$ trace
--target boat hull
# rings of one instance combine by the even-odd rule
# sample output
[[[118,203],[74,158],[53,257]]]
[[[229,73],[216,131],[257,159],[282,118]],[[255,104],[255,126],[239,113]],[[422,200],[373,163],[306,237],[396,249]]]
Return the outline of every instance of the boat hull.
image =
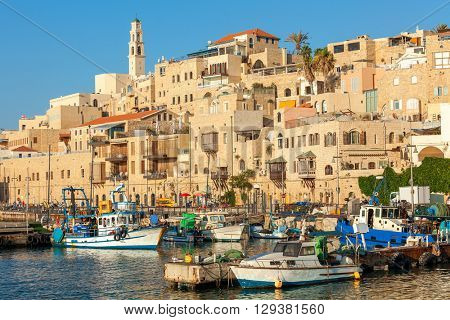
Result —
[[[288,237],[288,235],[284,233],[275,232],[273,233],[266,233],[254,232],[252,233],[251,234],[252,238],[259,239],[287,239]]]
[[[165,229],[161,227],[156,227],[154,228],[148,228],[132,231],[130,231],[124,239],[116,240],[114,239],[114,235],[87,237],[76,237],[70,236],[64,237],[60,243],[53,242],[54,247],[77,248],[102,249],[156,249],[161,239]]]
[[[355,265],[340,265],[338,266],[327,266],[312,268],[263,268],[240,266],[232,266],[231,268],[241,287],[246,288],[274,287],[276,281],[281,281],[282,286],[295,286],[306,285],[353,279],[355,276],[355,272],[361,272],[361,269]]]
[[[364,233],[364,239],[368,250],[380,247],[395,247],[404,246],[408,237],[412,235],[415,236],[423,237],[424,239],[428,238],[429,243],[435,242],[432,236],[423,234],[415,234],[404,232],[399,232],[387,230],[378,230],[370,228],[368,233]],[[353,226],[348,223],[343,221],[339,221],[336,227],[336,231],[342,234],[340,240],[342,244],[346,244],[347,238],[354,244],[356,243],[356,237],[354,233]],[[358,242],[361,246],[362,242],[362,238],[360,233],[358,236]]]
[[[221,228],[202,230],[201,234],[207,239],[214,241],[220,241],[224,242],[239,241],[244,239],[244,231],[246,228],[246,224],[239,224],[241,225],[226,226]]]

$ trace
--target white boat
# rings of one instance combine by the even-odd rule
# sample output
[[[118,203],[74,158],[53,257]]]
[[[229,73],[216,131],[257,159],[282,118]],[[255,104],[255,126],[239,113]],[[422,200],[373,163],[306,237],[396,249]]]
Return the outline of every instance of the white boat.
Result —
[[[350,258],[337,255],[328,257],[326,260],[319,260],[318,256],[319,252],[316,253],[315,242],[284,241],[277,243],[272,253],[264,253],[242,260],[238,266],[232,266],[231,268],[240,285],[245,288],[268,287],[274,287],[304,285],[336,281],[358,277],[361,270]]]
[[[159,243],[166,228],[158,226],[141,226],[141,213],[136,211],[136,203],[128,201],[122,191],[123,184],[111,192],[110,210],[105,213],[101,212],[97,215],[90,207],[83,189],[77,188],[63,188],[63,199],[65,204],[64,211],[64,219],[60,227],[56,228],[53,232],[51,239],[54,246],[59,247],[87,248],[98,249],[155,249]],[[123,201],[115,202],[114,193],[122,193]],[[70,197],[66,197],[68,193]]]
[[[226,222],[225,215],[223,212],[217,211],[219,212],[213,212],[203,213],[198,215],[201,220],[199,224],[202,236],[213,241],[239,241],[245,239],[247,235],[245,231],[247,230],[247,224],[238,224],[232,225]]]
[[[287,239],[289,236],[285,233],[286,229],[284,226],[271,230],[264,229],[261,225],[254,225],[250,227],[250,236],[255,239],[276,239],[280,240]]]

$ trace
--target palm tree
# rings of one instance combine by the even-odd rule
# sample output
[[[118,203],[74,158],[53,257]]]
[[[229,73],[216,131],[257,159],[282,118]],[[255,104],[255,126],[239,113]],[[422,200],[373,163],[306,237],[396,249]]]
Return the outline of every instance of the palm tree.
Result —
[[[304,71],[305,75],[305,79],[307,80],[310,85],[311,90],[311,94],[314,94],[313,89],[313,83],[315,79],[315,74],[313,73],[317,70],[314,61],[311,48],[307,45],[303,45],[301,48],[300,53],[301,59],[300,64],[300,68]]]
[[[313,60],[314,68],[322,73],[324,77],[325,87],[325,91],[329,91],[330,78],[332,75],[331,73],[334,69],[335,63],[336,61],[332,53],[329,52],[326,47],[324,48],[319,48],[315,50],[314,56]]]
[[[297,32],[299,33],[291,33],[286,40],[286,42],[289,42],[294,43],[295,47],[295,53],[299,54],[300,53],[303,46],[308,44],[307,40],[309,39],[308,34],[309,33],[304,33],[301,31]]]
[[[436,33],[442,32],[447,30],[448,29],[449,29],[447,24],[439,24],[432,30]]]

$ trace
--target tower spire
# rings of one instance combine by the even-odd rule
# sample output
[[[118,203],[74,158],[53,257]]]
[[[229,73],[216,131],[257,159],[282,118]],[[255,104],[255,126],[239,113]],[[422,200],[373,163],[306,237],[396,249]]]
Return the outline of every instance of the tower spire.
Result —
[[[128,57],[129,61],[129,74],[135,77],[145,74],[145,58],[143,36],[141,21],[137,17],[137,13],[135,19],[131,23],[130,37],[129,46],[129,53]]]

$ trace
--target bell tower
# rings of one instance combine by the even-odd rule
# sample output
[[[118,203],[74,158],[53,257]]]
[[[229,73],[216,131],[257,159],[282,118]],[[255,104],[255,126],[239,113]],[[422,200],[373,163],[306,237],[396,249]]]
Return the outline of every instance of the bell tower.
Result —
[[[129,48],[129,56],[128,54],[129,62],[129,74],[136,77],[145,74],[145,61],[144,46],[141,22],[140,20],[136,18],[131,23],[130,37]]]

